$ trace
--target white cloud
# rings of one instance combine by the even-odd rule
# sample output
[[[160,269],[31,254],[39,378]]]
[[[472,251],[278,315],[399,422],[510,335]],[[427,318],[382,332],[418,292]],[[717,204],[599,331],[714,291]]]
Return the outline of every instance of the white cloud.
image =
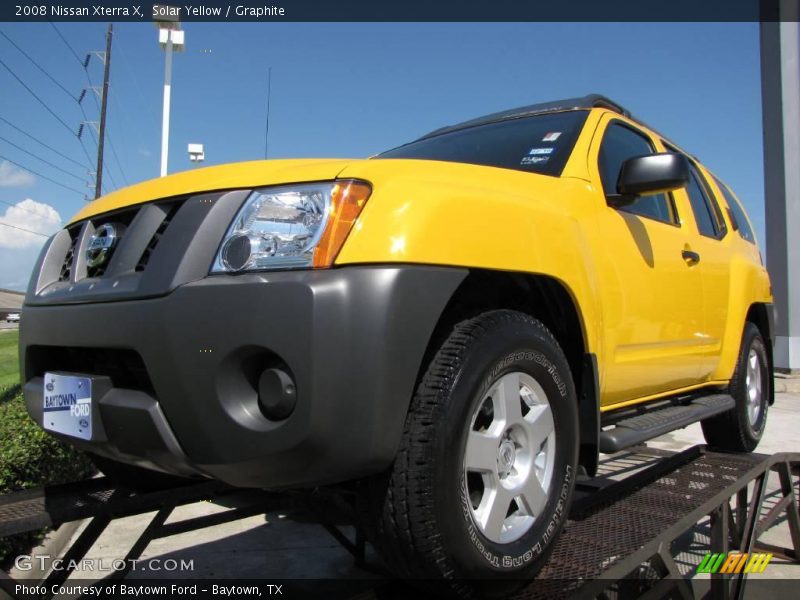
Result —
[[[11,289],[24,290],[30,277],[32,269],[47,238],[2,225],[0,225],[0,287]],[[4,215],[0,215],[0,222],[50,235],[61,227],[61,216],[52,206],[29,199],[7,208]]]
[[[6,209],[5,213],[0,218],[0,248],[9,248],[13,249],[33,247],[41,247],[47,237],[29,232],[37,232],[49,236],[60,228],[62,220],[58,212],[50,205],[38,202],[28,198]]]
[[[19,168],[7,161],[2,161],[0,164],[0,187],[21,187],[30,186],[35,183],[35,177],[29,172]]]

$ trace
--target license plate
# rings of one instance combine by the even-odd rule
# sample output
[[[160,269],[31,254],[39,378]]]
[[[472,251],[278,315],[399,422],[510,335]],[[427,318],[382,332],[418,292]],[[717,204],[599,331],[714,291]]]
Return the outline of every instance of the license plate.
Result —
[[[48,430],[90,441],[92,434],[92,415],[91,378],[46,373],[44,378],[43,403],[43,427]]]

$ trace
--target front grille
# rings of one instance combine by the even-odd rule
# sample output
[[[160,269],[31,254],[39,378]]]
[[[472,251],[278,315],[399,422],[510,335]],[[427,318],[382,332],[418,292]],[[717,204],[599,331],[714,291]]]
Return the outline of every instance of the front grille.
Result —
[[[105,275],[114,255],[126,236],[133,232],[132,227],[137,228],[136,216],[147,204],[95,217],[69,228],[70,244],[60,267],[58,281],[62,282],[77,281],[85,278],[101,278]],[[100,265],[90,266],[83,261],[79,261],[86,266],[78,270],[79,252],[86,252],[92,234],[105,224],[112,224],[118,231],[116,243],[106,254],[106,258]],[[183,204],[183,200],[172,200],[155,204],[163,211],[163,217],[144,248],[134,268],[134,272],[144,272],[156,248],[179,209]]]
[[[119,233],[116,245],[109,250],[106,260],[100,265],[93,267],[87,267],[87,277],[96,278],[104,275],[116,249],[121,243],[127,230],[130,226],[140,209],[140,206],[130,210],[126,210],[103,216],[90,220],[96,231],[104,224],[113,224],[117,229]]]
[[[50,305],[69,303],[103,302],[164,295],[179,285],[206,276],[216,248],[206,241],[223,237],[234,212],[246,196],[247,190],[230,192],[165,198],[90,217],[59,231],[53,238],[37,275],[35,295],[27,300],[30,305]]]
[[[76,247],[81,229],[80,227],[74,227],[68,230],[71,238],[71,244],[66,254],[59,273],[59,281],[69,281],[72,273],[75,260],[75,255]]]
[[[42,375],[49,371],[63,371],[89,375],[108,376],[115,387],[141,391],[153,394],[153,387],[141,356],[135,351],[127,349],[99,348],[78,348],[54,346],[30,346],[26,353],[26,379]]]
[[[181,207],[181,202],[173,202],[167,209],[167,214],[152,237],[150,241],[141,256],[134,270],[140,272],[145,270],[152,254],[171,222],[177,211]]]

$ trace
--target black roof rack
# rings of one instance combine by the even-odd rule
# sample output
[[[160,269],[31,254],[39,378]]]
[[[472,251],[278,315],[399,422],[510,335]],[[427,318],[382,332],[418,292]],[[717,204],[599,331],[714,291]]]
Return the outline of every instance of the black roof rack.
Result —
[[[632,119],[631,113],[620,105],[606,97],[598,94],[591,94],[585,96],[554,101],[526,106],[494,113],[449,126],[438,129],[423,136],[418,139],[424,139],[467,128],[490,123],[544,113],[578,109],[607,108]]]

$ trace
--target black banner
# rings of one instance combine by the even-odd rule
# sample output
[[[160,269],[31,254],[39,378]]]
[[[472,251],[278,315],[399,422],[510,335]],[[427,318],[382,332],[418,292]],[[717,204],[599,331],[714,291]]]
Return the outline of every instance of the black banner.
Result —
[[[261,580],[232,579],[204,580],[135,579],[118,581],[108,580],[94,582],[72,578],[63,583],[45,584],[28,581],[14,582],[0,578],[0,599],[4,588],[13,600],[78,599],[128,600],[138,598],[150,600],[209,600],[261,598],[311,600],[363,600],[367,598],[385,600],[438,600],[443,597],[460,598],[459,594],[445,591],[446,587],[436,581],[393,581],[384,579],[336,580],[307,579]],[[587,582],[544,580],[523,582],[503,582],[504,594],[495,593],[495,597],[510,600],[529,598],[569,600],[573,595],[565,591]],[[744,597],[754,599],[787,600],[796,598],[798,580],[786,579],[769,579],[764,574],[747,579]],[[617,583],[608,581],[610,595],[632,600],[652,590],[655,581],[627,579]],[[709,580],[694,583],[697,598],[708,590]],[[679,582],[692,584],[689,580],[667,579],[660,582],[677,586]],[[490,590],[498,582],[483,582]]]
[[[4,587],[14,600],[41,600],[45,598],[72,600],[104,599],[109,600],[140,598],[151,600],[174,600],[191,598],[195,600],[266,598],[325,600],[362,600],[366,599],[395,600],[438,600],[443,597],[458,598],[458,594],[446,593],[435,581],[391,581],[375,579],[347,580],[289,579],[270,581],[246,579],[208,580],[132,580],[91,582],[83,580],[71,580],[57,584],[39,584],[32,582],[11,582],[0,580],[0,599]],[[773,600],[796,598],[797,580],[785,579],[769,579],[762,576],[748,578],[744,598],[769,598]],[[513,600],[529,598],[569,600],[572,596],[565,592],[556,593],[557,584],[562,584],[567,589],[574,587],[575,581],[548,582],[542,587],[535,581],[520,582],[521,587],[514,592],[515,585],[503,584],[508,593],[496,596]],[[623,600],[635,600],[652,588],[654,581],[625,580],[619,583],[608,582],[613,595]],[[708,590],[708,579],[694,587],[698,597]],[[667,580],[661,581],[675,585],[686,580]],[[497,583],[485,582],[489,586]]]
[[[230,2],[214,0],[172,0],[172,4],[122,0],[50,0],[44,1],[13,0],[0,4],[0,21],[112,21],[143,22],[155,20],[226,22],[381,22],[404,21],[437,22],[503,22],[507,21],[548,22],[556,21],[627,22],[713,22],[798,21],[798,0],[666,0],[655,2],[643,0],[612,0],[600,2],[596,0],[406,0],[389,1],[379,0],[234,0]]]

